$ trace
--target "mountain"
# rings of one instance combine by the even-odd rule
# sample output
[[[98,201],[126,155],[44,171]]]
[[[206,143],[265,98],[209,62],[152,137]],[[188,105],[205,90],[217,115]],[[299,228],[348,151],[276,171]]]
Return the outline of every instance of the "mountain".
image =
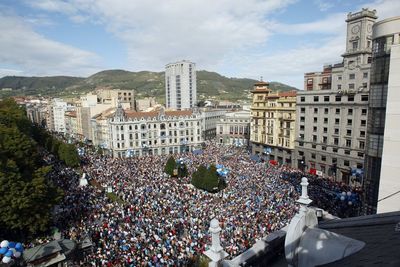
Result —
[[[64,76],[44,77],[28,77],[8,76],[0,79],[0,96],[23,95],[33,95],[66,96],[77,95],[88,92],[98,87],[104,87],[124,89],[135,89],[138,97],[155,96],[160,102],[164,102],[165,90],[165,77],[164,72],[153,72],[147,71],[133,72],[122,70],[106,70],[97,73],[86,78]],[[197,72],[197,83],[198,99],[207,99],[211,98],[236,101],[239,100],[249,100],[250,92],[257,80],[242,78],[228,78],[217,73],[202,70]],[[270,82],[270,88],[273,90],[286,91],[299,89],[277,82]]]

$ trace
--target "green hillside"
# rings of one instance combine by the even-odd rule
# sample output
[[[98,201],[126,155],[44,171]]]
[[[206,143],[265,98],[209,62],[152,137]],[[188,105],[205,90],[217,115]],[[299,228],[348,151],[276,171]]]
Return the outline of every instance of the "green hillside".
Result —
[[[124,89],[135,89],[138,97],[155,96],[160,102],[164,103],[165,89],[165,79],[164,72],[153,72],[147,71],[133,72],[122,70],[105,70],[97,73],[87,78],[70,77],[66,76],[42,77],[26,77],[8,76],[0,79],[0,97],[16,95],[34,95],[63,96],[70,96],[82,94],[90,91],[98,87],[104,87]],[[211,98],[236,101],[241,100],[245,101],[249,99],[249,94],[256,80],[241,78],[229,78],[214,72],[202,71],[197,71],[197,88],[199,100]],[[274,90],[285,91],[298,89],[276,82],[270,82],[270,88]],[[13,90],[5,89],[1,88],[10,88]]]

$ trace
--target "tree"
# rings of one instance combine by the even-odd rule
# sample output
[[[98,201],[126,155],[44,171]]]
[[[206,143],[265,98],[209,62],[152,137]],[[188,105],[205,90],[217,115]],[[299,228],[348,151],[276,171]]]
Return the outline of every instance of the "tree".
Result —
[[[79,166],[80,161],[77,150],[76,150],[75,146],[70,144],[60,143],[59,147],[58,148],[58,156],[60,160],[64,161],[67,166],[71,167],[75,167]]]
[[[172,176],[173,174],[173,172],[176,166],[176,162],[173,156],[170,156],[165,166],[164,171],[166,173]]]
[[[196,188],[205,190],[209,192],[217,192],[219,188],[219,184],[220,180],[218,176],[216,171],[216,167],[212,164],[208,169],[204,166],[202,165],[198,167],[197,171],[193,173],[191,182]]]

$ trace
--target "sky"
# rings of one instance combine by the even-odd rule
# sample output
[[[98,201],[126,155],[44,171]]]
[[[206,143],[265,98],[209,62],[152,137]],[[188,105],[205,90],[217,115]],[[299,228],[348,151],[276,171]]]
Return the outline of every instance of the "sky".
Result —
[[[0,0],[0,77],[9,75],[24,76],[45,76],[62,75],[87,77],[99,71],[111,69],[122,69],[130,71],[163,71],[166,64],[185,59],[196,63],[197,70],[215,71],[228,77],[260,79],[280,82],[303,89],[303,76],[305,72],[321,71],[323,65],[340,62],[345,49],[346,17],[349,12],[357,12],[362,8],[377,9],[378,20],[400,15],[400,0]]]

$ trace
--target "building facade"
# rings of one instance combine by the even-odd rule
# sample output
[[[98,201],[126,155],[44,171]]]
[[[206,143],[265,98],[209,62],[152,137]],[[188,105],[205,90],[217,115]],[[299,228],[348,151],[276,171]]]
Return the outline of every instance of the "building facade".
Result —
[[[77,132],[77,120],[76,111],[69,111],[65,112],[65,133],[71,137],[75,137]]]
[[[195,107],[197,102],[197,93],[196,76],[196,72],[195,63],[184,60],[175,63],[167,64],[165,71],[166,101],[166,105],[167,109],[175,109],[180,110],[189,109]]]
[[[216,140],[219,144],[228,145],[234,145],[244,147],[249,147],[250,131],[250,124],[251,114],[250,110],[242,110],[240,111],[230,112],[225,114],[216,125],[217,134],[216,135]]]
[[[398,153],[400,149],[400,111],[399,107],[400,97],[400,17],[395,17],[375,23],[373,27],[373,55],[371,71],[369,108],[367,134],[365,165],[365,212],[369,214],[394,211],[400,211],[400,168],[398,162]]]
[[[216,127],[218,122],[223,118],[226,113],[226,110],[213,109],[209,108],[204,108],[200,109],[200,115],[202,119],[202,136],[203,140],[211,140],[216,138],[217,132]]]
[[[39,101],[36,103],[27,103],[26,105],[26,109],[27,115],[30,120],[31,121],[37,125],[44,127],[46,126],[46,120],[48,112],[48,108],[47,103],[42,103]]]
[[[48,111],[47,125],[49,130],[61,133],[65,133],[65,113],[67,110],[67,102],[63,101],[62,99],[56,98],[54,99],[53,99],[49,102]]]
[[[356,13],[349,13],[347,17],[347,28],[346,51],[343,55],[343,63],[325,66],[322,72],[305,73],[305,90],[298,92],[296,103],[297,107],[295,154],[294,166],[312,173],[318,173],[324,176],[330,176],[336,180],[355,185],[361,185],[362,177],[351,176],[355,169],[362,173],[364,166],[364,156],[368,108],[370,67],[372,51],[372,26],[376,18],[376,11],[365,9]]]
[[[292,165],[292,156],[294,148],[295,132],[296,106],[296,91],[286,92],[277,92],[273,93],[268,87],[268,83],[263,82],[256,83],[252,92],[253,98],[251,109],[251,130],[250,141],[252,144],[252,153],[262,155],[263,159],[268,160],[275,160],[281,164]]]
[[[138,155],[167,155],[167,154],[188,152],[200,148],[203,141],[202,136],[202,127],[200,114],[189,111],[164,111],[163,109],[157,112],[137,112],[124,110],[118,107],[114,114],[108,118],[109,136],[108,146],[115,157],[126,157]]]

